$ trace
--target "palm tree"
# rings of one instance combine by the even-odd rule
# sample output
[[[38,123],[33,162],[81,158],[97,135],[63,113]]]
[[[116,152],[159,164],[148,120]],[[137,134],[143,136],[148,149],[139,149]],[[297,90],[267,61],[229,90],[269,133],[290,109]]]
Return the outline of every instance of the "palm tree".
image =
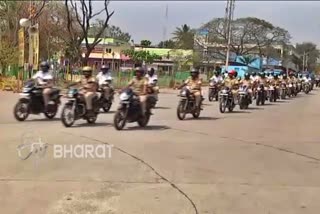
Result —
[[[187,25],[185,24],[180,27],[177,27],[175,31],[173,32],[174,38],[173,38],[177,44],[178,47],[184,49],[193,49],[194,37],[194,31]]]
[[[245,56],[238,57],[238,58],[240,61],[242,63],[248,66],[249,65],[257,59],[256,57],[249,55]]]

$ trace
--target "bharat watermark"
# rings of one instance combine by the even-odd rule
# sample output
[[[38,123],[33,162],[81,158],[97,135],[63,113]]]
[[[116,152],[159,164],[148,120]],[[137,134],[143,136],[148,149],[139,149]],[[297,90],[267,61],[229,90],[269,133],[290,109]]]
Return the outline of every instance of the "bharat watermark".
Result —
[[[22,160],[26,160],[33,156],[35,157],[35,163],[37,164],[40,159],[45,157],[49,152],[52,148],[53,153],[52,155],[54,159],[103,159],[112,158],[112,148],[115,147],[111,144],[50,144],[43,142],[43,139],[39,137],[34,133],[28,133],[22,135],[22,144],[18,145],[17,148],[18,157]]]
[[[113,145],[109,144],[83,144],[73,145],[75,144],[64,145],[54,144],[53,147],[53,158],[58,159],[66,159],[70,158],[81,159],[86,159],[90,158],[95,159],[102,159],[111,158],[112,156],[112,151]]]

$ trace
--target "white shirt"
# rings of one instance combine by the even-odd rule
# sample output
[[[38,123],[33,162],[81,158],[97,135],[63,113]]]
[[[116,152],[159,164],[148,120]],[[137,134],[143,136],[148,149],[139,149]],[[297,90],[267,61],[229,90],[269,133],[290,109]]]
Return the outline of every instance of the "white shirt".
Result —
[[[44,84],[46,81],[54,79],[53,78],[53,77],[51,73],[52,72],[47,71],[49,72],[44,72],[41,70],[40,70],[31,78],[34,79],[38,79],[38,83],[40,84]]]
[[[224,79],[220,76],[213,75],[210,79],[211,80],[212,80],[217,83],[224,81],[222,80]]]
[[[148,84],[153,84],[154,82],[154,80],[158,80],[157,76],[155,73],[151,78],[149,74],[145,74],[147,75],[144,77],[148,78]]]
[[[110,81],[112,80],[112,76],[111,76],[110,72],[108,72],[104,74],[103,72],[99,72],[97,76],[96,77],[99,83],[99,85],[101,85],[105,83],[105,81],[109,80]]]

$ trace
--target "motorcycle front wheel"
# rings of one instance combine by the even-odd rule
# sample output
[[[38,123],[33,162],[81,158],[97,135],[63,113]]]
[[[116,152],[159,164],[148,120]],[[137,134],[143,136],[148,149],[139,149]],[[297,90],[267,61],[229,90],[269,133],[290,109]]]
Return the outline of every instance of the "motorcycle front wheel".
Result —
[[[29,112],[28,107],[29,109],[29,104],[25,101],[19,100],[15,106],[14,109],[14,115],[15,119],[19,121],[23,121],[26,120],[29,115]]]
[[[114,126],[116,130],[121,130],[125,127],[126,123],[126,121],[125,112],[122,110],[117,110],[117,111],[114,116]]]
[[[70,127],[74,124],[75,120],[75,113],[72,109],[72,106],[70,105],[65,105],[62,110],[61,116],[61,120],[64,126],[66,127]]]
[[[213,100],[213,90],[211,89],[209,89],[209,94],[208,92],[209,96],[208,94],[208,99],[211,103]]]
[[[177,116],[179,120],[184,120],[186,115],[185,102],[179,102],[177,109]]]
[[[219,104],[219,109],[221,113],[225,113],[227,105],[227,99],[225,98],[221,98]]]

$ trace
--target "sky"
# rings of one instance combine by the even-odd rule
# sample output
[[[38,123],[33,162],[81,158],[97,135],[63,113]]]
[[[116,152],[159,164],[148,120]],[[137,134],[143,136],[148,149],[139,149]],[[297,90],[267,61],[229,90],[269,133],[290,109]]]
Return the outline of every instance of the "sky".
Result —
[[[124,31],[130,33],[135,43],[139,43],[143,39],[148,39],[155,45],[164,39],[163,30],[165,25],[167,30],[166,39],[172,38],[172,33],[176,27],[186,24],[194,28],[198,27],[214,18],[220,17],[224,17],[226,1],[111,1],[110,4],[110,10],[116,11],[110,20],[110,24],[118,26]],[[236,1],[234,16],[236,18],[249,16],[264,19],[275,25],[288,30],[292,37],[292,44],[299,42],[310,41],[320,45],[320,2],[316,1]],[[103,2],[95,1],[94,8],[101,8]],[[168,5],[168,18],[166,22],[165,17],[166,5]]]

